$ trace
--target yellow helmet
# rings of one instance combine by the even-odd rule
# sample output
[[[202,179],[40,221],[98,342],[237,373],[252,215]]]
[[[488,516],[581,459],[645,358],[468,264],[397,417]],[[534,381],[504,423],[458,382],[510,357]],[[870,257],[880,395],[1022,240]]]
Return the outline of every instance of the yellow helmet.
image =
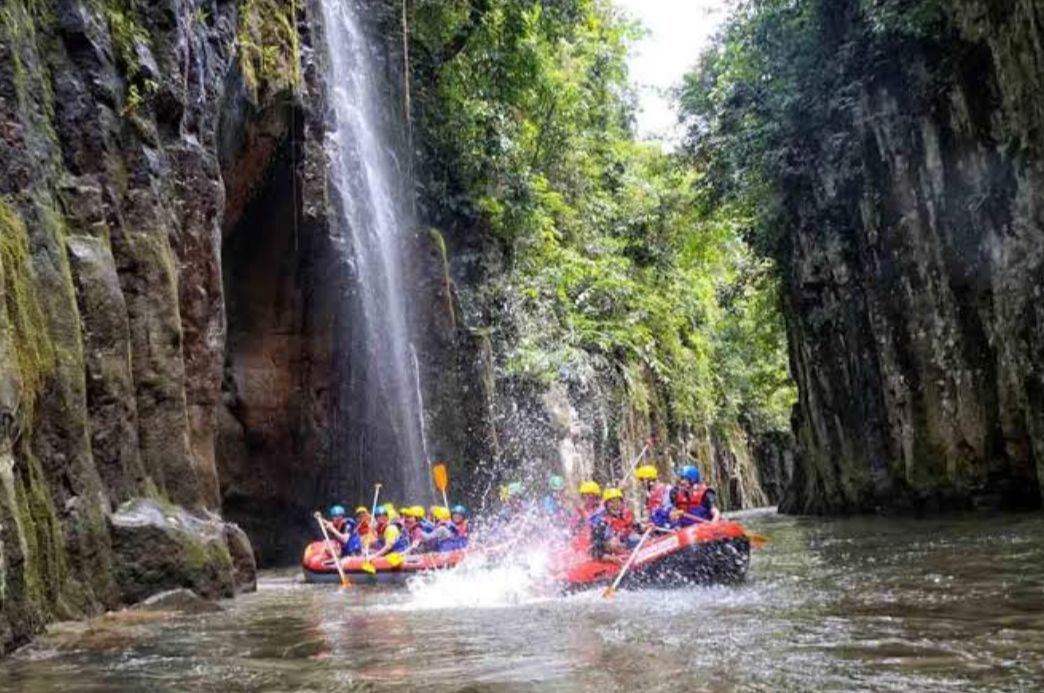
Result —
[[[606,489],[602,497],[603,501],[607,501],[615,499],[623,499],[623,492],[619,489],[614,488],[610,488]]]
[[[369,514],[369,509],[365,507],[361,506],[360,506],[354,509],[354,515],[357,515],[365,513]]]
[[[640,480],[656,480],[658,477],[658,471],[654,465],[643,465],[638,467],[635,473],[636,478]]]
[[[601,495],[601,488],[595,481],[584,481],[579,488],[579,493],[582,495]]]
[[[443,521],[447,521],[451,518],[451,514],[448,508],[441,506],[432,506],[431,511],[432,511],[432,515],[436,520]]]

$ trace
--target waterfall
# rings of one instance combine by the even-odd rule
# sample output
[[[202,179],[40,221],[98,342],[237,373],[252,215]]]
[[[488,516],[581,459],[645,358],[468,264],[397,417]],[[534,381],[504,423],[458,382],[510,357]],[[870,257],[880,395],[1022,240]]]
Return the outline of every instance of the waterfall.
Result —
[[[327,59],[325,82],[329,116],[326,139],[330,181],[340,224],[337,247],[343,252],[342,265],[351,277],[345,303],[351,305],[351,313],[344,321],[350,347],[338,370],[347,375],[339,385],[342,399],[336,439],[342,442],[334,452],[346,486],[365,487],[380,480],[392,500],[422,502],[432,496],[423,438],[423,413],[417,393],[419,380],[410,337],[404,279],[407,262],[403,246],[415,227],[412,211],[412,186],[396,152],[401,146],[402,125],[392,105],[394,94],[387,91],[391,81],[377,41],[369,37],[361,19],[366,16],[362,0],[321,0]]]

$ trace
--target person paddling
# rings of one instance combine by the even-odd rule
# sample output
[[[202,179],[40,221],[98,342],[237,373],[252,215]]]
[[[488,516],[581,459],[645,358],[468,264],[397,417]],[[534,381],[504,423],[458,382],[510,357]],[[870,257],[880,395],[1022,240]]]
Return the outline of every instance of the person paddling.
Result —
[[[595,481],[585,481],[579,486],[580,502],[573,514],[569,524],[571,534],[578,535],[588,530],[591,518],[601,510],[601,488]]]
[[[558,475],[552,475],[548,482],[548,494],[543,498],[541,510],[546,519],[555,530],[563,529],[568,526],[570,519],[570,513],[565,492],[565,483],[562,477]]]
[[[324,526],[332,538],[336,540],[336,545],[341,551],[341,555],[349,555],[355,547],[352,540],[354,536],[354,523],[347,518],[345,508],[340,505],[332,505],[328,511],[329,519],[325,519],[317,512],[316,517]]]
[[[603,493],[604,509],[591,518],[591,553],[595,559],[621,563],[626,560],[632,550],[641,539],[641,526],[636,522],[633,512],[624,507],[623,494],[620,489],[610,488]]]
[[[371,559],[378,558],[392,552],[402,552],[408,548],[409,542],[397,523],[390,518],[395,511],[386,505],[377,508],[375,531],[376,538],[371,547],[375,552],[368,557]]]
[[[657,510],[664,505],[668,489],[667,485],[658,481],[658,470],[654,465],[648,464],[637,468],[634,475],[642,486],[644,499],[643,503],[646,516],[651,518]]]
[[[455,536],[443,545],[447,547],[451,550],[463,549],[467,547],[469,531],[468,511],[466,507],[462,505],[455,505],[451,511],[451,524]]]
[[[718,521],[722,515],[716,506],[716,492],[702,483],[699,469],[692,465],[685,465],[678,472],[678,483],[671,487],[667,495],[667,503],[671,520],[683,528],[701,521]]]

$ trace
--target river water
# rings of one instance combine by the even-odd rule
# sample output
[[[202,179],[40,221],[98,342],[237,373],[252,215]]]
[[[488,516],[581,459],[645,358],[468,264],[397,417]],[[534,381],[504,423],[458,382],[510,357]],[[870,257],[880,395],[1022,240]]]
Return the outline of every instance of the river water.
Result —
[[[0,687],[25,691],[148,691],[173,690],[254,691],[367,691],[420,689],[427,691],[770,691],[793,690],[854,691],[1041,690],[1044,686],[1044,515],[955,517],[926,520],[786,518],[760,511],[741,520],[772,540],[753,557],[749,583],[739,587],[620,593],[611,601],[592,593],[561,597],[539,593],[525,569],[504,568],[445,575],[407,590],[306,586],[289,572],[265,574],[256,593],[225,603],[221,613],[148,619],[103,619],[87,627],[61,627],[0,663]]]

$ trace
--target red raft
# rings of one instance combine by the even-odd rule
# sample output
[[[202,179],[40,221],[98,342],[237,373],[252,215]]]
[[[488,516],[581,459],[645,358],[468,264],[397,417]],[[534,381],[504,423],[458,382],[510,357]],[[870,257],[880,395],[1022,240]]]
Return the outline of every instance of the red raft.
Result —
[[[340,557],[341,568],[352,583],[361,584],[397,584],[402,583],[411,576],[427,571],[453,568],[461,562],[467,554],[466,549],[448,552],[402,555],[402,562],[394,565],[383,557],[370,561],[375,572],[368,572],[362,568],[368,560],[359,556]],[[316,541],[306,547],[302,561],[302,566],[306,583],[340,583],[340,578],[336,566],[330,556],[324,541]]]
[[[746,530],[739,523],[723,521],[695,525],[672,532],[655,535],[645,542],[620,586],[625,588],[658,587],[674,587],[690,584],[736,584],[745,580],[750,564],[750,539]],[[574,550],[563,555],[555,571],[560,582],[570,591],[583,590],[610,584],[619,573],[621,566],[611,562],[593,560],[587,552]]]

